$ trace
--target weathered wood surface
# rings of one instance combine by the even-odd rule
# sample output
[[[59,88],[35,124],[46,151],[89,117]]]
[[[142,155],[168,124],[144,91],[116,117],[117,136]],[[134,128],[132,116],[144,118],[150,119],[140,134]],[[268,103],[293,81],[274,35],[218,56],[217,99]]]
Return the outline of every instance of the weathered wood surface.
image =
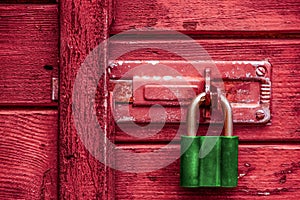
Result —
[[[51,77],[58,77],[58,9],[57,5],[8,5],[2,4],[0,7],[0,64],[1,68],[0,79],[0,104],[5,105],[46,105],[57,105],[51,99]]]
[[[47,199],[57,199],[57,146],[58,128],[57,124],[58,114],[57,110],[1,110],[0,113],[0,199],[12,200],[19,199],[30,199],[34,200]]]
[[[226,40],[221,39],[217,40],[198,40],[199,44],[205,49],[213,60],[226,60],[230,61],[239,60],[263,60],[268,59],[272,66],[272,87],[271,110],[271,125],[263,126],[258,126],[234,125],[234,134],[239,135],[241,140],[252,141],[256,140],[283,141],[299,141],[300,137],[299,131],[300,125],[300,120],[296,117],[300,115],[300,102],[299,98],[300,90],[300,73],[298,69],[300,62],[300,41],[289,39],[273,40],[275,39],[257,40],[250,39],[246,40]],[[116,141],[128,142],[137,141],[169,141],[177,134],[178,125],[167,125],[162,131],[150,138],[142,139],[132,137],[123,132],[118,128],[116,128]],[[124,55],[120,60],[174,60],[179,58],[171,54],[155,49],[142,50],[137,51]],[[182,52],[188,52],[191,59],[196,59],[197,53],[193,51],[189,52],[190,46],[188,42],[185,47],[183,44]],[[115,69],[112,70],[111,77],[120,77],[121,74],[126,72],[126,68]],[[122,46],[116,43],[114,47],[112,44],[112,51],[119,50]],[[146,43],[141,42],[136,44],[143,48],[148,47]],[[203,127],[203,132],[207,130]]]
[[[57,0],[2,0],[1,3],[14,4],[12,3],[25,4],[49,4],[56,3],[59,1]]]
[[[116,186],[116,199],[207,199],[298,199],[300,198],[300,183],[299,179],[300,167],[300,148],[296,145],[240,145],[239,150],[239,168],[238,166],[239,176],[238,187],[231,189],[205,188],[187,189],[179,187],[179,160],[162,169],[156,171],[145,173],[126,173],[118,171],[115,178]],[[160,148],[160,145],[127,145],[118,147],[137,153],[142,153]],[[147,167],[148,164],[154,161],[146,157],[142,162]],[[179,146],[172,146],[168,150],[179,152]],[[162,157],[161,160],[168,159]]]
[[[126,0],[118,0],[116,3],[115,22],[112,29],[114,33],[134,28],[151,27],[176,30],[190,33],[194,33],[214,31],[239,31],[243,32],[248,31],[288,32],[299,31],[300,15],[300,2],[297,0],[276,1],[268,0],[262,2],[249,0],[236,1],[232,0],[220,1],[188,0],[190,1],[174,0],[167,1],[165,0],[134,0],[130,1]]]
[[[145,174],[130,174],[116,171],[116,176],[112,179],[112,172],[90,155],[82,143],[75,130],[72,115],[72,89],[77,71],[88,53],[101,41],[107,38],[109,25],[112,20],[108,15],[112,12],[110,1],[96,1],[90,4],[76,0],[60,2],[61,10],[61,70],[60,139],[59,143],[60,149],[59,156],[60,160],[60,199],[168,199],[172,198],[185,199],[199,199],[203,196],[213,199],[228,198],[235,199],[275,198],[279,199],[296,197],[299,192],[299,183],[297,179],[299,166],[299,148],[294,145],[276,145],[272,146],[254,145],[242,145],[240,152],[240,165],[239,169],[240,179],[239,188],[231,190],[213,189],[186,190],[179,188],[179,165],[178,161],[161,170]],[[293,1],[285,5],[280,3],[264,2],[227,2],[217,3],[212,7],[210,2],[202,2],[203,6],[196,7],[194,2],[176,3],[171,7],[172,2],[149,2],[125,1],[116,1],[117,7],[115,11],[116,17],[111,34],[136,27],[153,26],[159,28],[165,27],[190,33],[194,33],[214,31],[251,31],[293,33],[298,31],[299,17],[299,9],[298,2]],[[299,112],[298,92],[299,76],[297,69],[299,62],[299,41],[292,40],[198,40],[215,60],[258,60],[269,59],[276,72],[273,76],[277,78],[273,85],[272,126],[262,127],[255,127],[249,126],[236,128],[236,132],[244,141],[267,140],[299,141],[299,122],[296,117]],[[142,140],[131,138],[117,129],[115,134],[118,142],[123,142],[128,144],[121,147],[136,152],[140,152],[159,147],[153,143],[172,140],[177,127],[171,126],[156,136]],[[100,126],[107,127],[105,134],[111,134],[110,126],[111,120],[106,102],[107,98],[105,75],[98,88],[98,114]],[[178,57],[155,50],[145,52],[134,52],[121,59],[141,59],[178,59]],[[182,6],[194,8],[188,13],[192,16],[180,14],[185,10]],[[212,13],[216,13],[218,9],[226,11],[214,18]],[[131,145],[127,142],[141,142],[145,145]],[[146,158],[145,167],[151,162],[156,162]],[[288,99],[296,104],[283,104]],[[157,12],[161,12],[163,8],[162,17],[157,17]],[[195,52],[189,52],[191,58],[195,57]],[[178,146],[169,150],[179,151]],[[286,15],[282,8],[290,11]],[[236,10],[242,10],[237,15]],[[169,21],[163,21],[165,16]],[[88,120],[82,123],[90,123]],[[295,80],[291,82],[286,79]]]
[[[72,114],[72,93],[76,75],[80,66],[90,51],[108,37],[108,27],[111,20],[107,15],[112,12],[111,5],[111,1],[106,0],[104,1],[98,0],[91,2],[76,0],[62,0],[60,3],[60,23],[61,27],[60,38],[61,43],[60,50],[61,70],[60,81],[60,138],[59,142],[60,174],[59,172],[60,187],[59,191],[60,199],[113,199],[112,177],[111,172],[106,166],[94,158],[89,153],[82,143],[74,127],[74,120]],[[101,119],[99,122],[102,127],[106,127],[105,134],[109,133],[107,106],[106,75],[105,73],[102,80],[100,80],[98,97],[99,101],[99,115]],[[97,65],[99,61],[103,64],[106,58],[99,58],[101,59],[91,64],[91,66]],[[89,108],[88,102],[84,108],[78,112],[85,113]],[[94,147],[98,148],[100,143],[94,142]],[[89,116],[86,121],[81,123],[89,123]],[[78,93],[73,97],[78,99]],[[87,88],[80,88],[84,90]]]

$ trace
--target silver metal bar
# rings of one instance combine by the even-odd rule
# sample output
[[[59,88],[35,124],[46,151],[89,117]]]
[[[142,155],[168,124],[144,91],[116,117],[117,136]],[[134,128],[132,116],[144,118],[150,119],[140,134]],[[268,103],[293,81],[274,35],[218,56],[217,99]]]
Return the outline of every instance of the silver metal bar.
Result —
[[[190,136],[196,136],[197,130],[197,122],[198,124],[197,118],[197,114],[199,110],[199,105],[203,104],[205,101],[205,99],[206,93],[204,92],[200,94],[193,99],[189,107],[187,115],[187,135]]]

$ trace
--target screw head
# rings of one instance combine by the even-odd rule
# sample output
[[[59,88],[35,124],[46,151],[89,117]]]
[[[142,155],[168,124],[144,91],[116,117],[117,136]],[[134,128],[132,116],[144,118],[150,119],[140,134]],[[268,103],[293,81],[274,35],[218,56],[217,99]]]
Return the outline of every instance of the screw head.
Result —
[[[263,66],[258,66],[256,69],[256,74],[259,76],[265,76],[266,72],[266,68]]]
[[[265,112],[262,110],[257,110],[255,114],[256,114],[256,118],[257,120],[261,120],[265,118]]]

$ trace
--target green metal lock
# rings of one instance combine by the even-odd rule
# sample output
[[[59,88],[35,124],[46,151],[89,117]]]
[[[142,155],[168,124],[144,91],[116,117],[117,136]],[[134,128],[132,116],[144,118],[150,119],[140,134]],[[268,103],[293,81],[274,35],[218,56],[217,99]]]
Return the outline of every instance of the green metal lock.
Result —
[[[224,136],[196,136],[197,130],[197,118],[196,116],[199,105],[205,101],[205,93],[200,93],[192,102],[189,108],[187,119],[187,136],[181,136],[181,154],[180,179],[180,186],[185,187],[236,187],[238,179],[238,136],[232,136],[233,125],[232,118],[232,112],[230,104],[225,96],[221,95],[220,98],[221,104],[225,117],[224,132]],[[204,151],[200,151],[202,146],[211,150],[199,155]]]

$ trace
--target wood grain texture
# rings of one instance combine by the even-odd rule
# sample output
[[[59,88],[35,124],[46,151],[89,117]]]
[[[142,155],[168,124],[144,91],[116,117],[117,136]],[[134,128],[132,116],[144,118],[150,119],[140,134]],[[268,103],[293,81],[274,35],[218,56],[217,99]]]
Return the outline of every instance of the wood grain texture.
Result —
[[[92,49],[96,47],[102,41],[108,37],[108,27],[111,20],[108,15],[113,10],[111,9],[112,3],[107,0],[98,0],[90,2],[78,0],[62,0],[60,3],[61,44],[60,49],[61,54],[60,61],[61,59],[60,108],[60,138],[59,143],[60,173],[59,177],[60,181],[59,199],[113,199],[112,175],[110,170],[91,155],[84,146],[74,126],[74,120],[72,114],[72,95],[75,79],[80,66]],[[109,124],[107,109],[106,73],[99,82],[99,115],[102,116],[100,123],[101,127],[108,127],[104,130],[105,134],[109,134]],[[99,63],[95,60],[91,65],[92,67],[100,63],[105,63],[105,58],[100,58]],[[78,112],[84,113],[90,108],[87,102],[86,107]],[[98,148],[100,143],[95,142],[93,147]],[[81,123],[89,123],[89,116],[88,118]],[[79,96],[75,93],[74,98],[78,100]],[[85,87],[79,89],[85,90]]]
[[[179,187],[179,159],[162,169],[156,171],[145,173],[132,173],[116,172],[116,199],[158,199],[162,200],[167,199],[276,199],[280,200],[285,199],[299,199],[300,195],[300,183],[299,179],[300,167],[300,148],[296,145],[240,145],[239,150],[239,167],[238,165],[239,176],[238,187],[225,189],[211,188],[202,188],[188,189]],[[120,146],[119,148],[128,150],[134,153],[142,153],[160,148],[160,146],[156,145],[146,146],[140,145]],[[149,163],[154,161],[146,157],[142,162],[146,168]],[[179,152],[179,146],[172,146],[167,150]],[[162,157],[161,160],[168,159]]]
[[[266,140],[273,141],[299,141],[300,137],[299,131],[300,125],[300,121],[298,117],[300,114],[300,74],[299,70],[300,62],[300,40],[287,39],[275,40],[271,39],[265,40],[231,40],[216,39],[212,40],[197,40],[208,53],[213,60],[233,61],[236,60],[263,60],[268,59],[272,66],[272,86],[271,109],[271,125],[264,126],[238,125],[234,125],[234,134],[240,136],[240,139],[246,141],[262,141]],[[121,60],[177,60],[182,58],[167,52],[156,49],[144,49],[148,44],[141,42],[136,43],[143,49],[128,53],[121,58]],[[144,139],[131,137],[117,127],[116,130],[116,141],[126,142],[141,141],[170,141],[176,134],[178,129],[178,125],[169,125],[157,134],[149,138]],[[182,45],[181,51],[189,54],[189,59],[194,60],[199,52],[190,51],[190,46],[188,41],[186,45]],[[112,46],[111,51],[120,50],[122,47],[121,42]],[[203,126],[199,132],[204,133],[208,128]],[[116,69],[116,75],[112,69],[111,77],[119,75]],[[185,130],[180,131],[185,135]],[[158,43],[164,43],[164,41],[158,41]]]
[[[58,10],[57,5],[8,5],[0,4],[0,64],[1,68],[0,81],[0,104],[5,105],[39,105],[41,104],[54,105],[58,104],[51,101],[51,77],[58,77]]]
[[[21,4],[46,4],[57,3],[58,0],[2,0],[1,3],[14,4],[12,3],[16,4],[14,3]]]
[[[248,0],[236,1],[232,0],[220,1],[191,0],[187,1],[177,0],[172,0],[168,1],[164,0],[134,0],[130,1],[124,0],[118,0],[116,3],[116,17],[114,25],[112,29],[115,33],[134,28],[152,27],[164,29],[169,29],[193,33],[212,31],[249,31],[288,32],[299,31],[300,15],[300,4],[298,0],[273,1],[269,0],[261,2]]]
[[[58,114],[57,110],[2,110],[0,113],[0,199],[12,200],[19,199],[30,199],[34,200],[47,199],[52,200],[57,198],[57,144],[58,128],[57,124]]]

